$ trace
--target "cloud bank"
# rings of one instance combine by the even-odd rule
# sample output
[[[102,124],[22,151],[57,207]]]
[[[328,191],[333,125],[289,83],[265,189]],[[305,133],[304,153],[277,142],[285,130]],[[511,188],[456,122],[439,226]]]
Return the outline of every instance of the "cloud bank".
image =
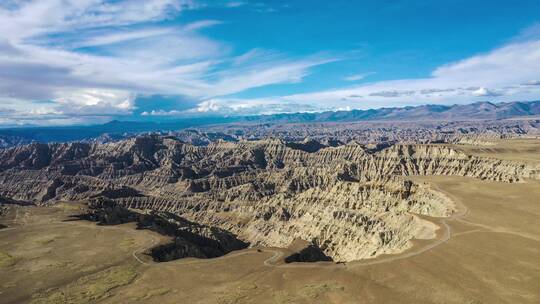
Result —
[[[244,105],[243,109],[249,108],[249,112],[266,112],[265,105],[269,104],[272,109],[277,104],[309,105],[319,110],[362,109],[427,104],[456,104],[487,100],[494,101],[540,100],[540,40],[517,41],[485,53],[442,66],[434,70],[428,78],[390,80],[358,85],[346,88],[259,99],[232,100],[228,102],[230,108],[238,104]]]
[[[86,119],[90,122],[100,117],[131,115],[136,108],[135,96],[158,94],[184,96],[201,102],[205,100],[271,84],[299,82],[308,74],[311,67],[329,62],[334,59],[315,56],[307,58],[290,58],[276,52],[250,51],[244,55],[232,56],[228,44],[205,37],[201,31],[207,28],[221,25],[219,20],[204,20],[180,25],[163,22],[180,16],[183,11],[199,9],[209,5],[185,0],[129,0],[115,1],[93,0],[35,0],[31,1],[9,1],[0,3],[0,103],[11,111],[3,114],[2,124],[33,123],[41,124],[47,122],[47,116],[56,123],[65,119],[65,123]],[[228,2],[223,5],[233,8],[241,6],[240,2]],[[37,107],[41,109],[39,117],[29,109]]]
[[[390,80],[366,83],[364,78],[376,72],[342,75],[345,87],[299,94],[285,94],[260,98],[239,98],[239,93],[264,86],[301,82],[314,72],[314,67],[340,60],[334,56],[312,55],[295,57],[276,51],[254,48],[238,55],[230,43],[210,38],[204,32],[223,25],[223,21],[210,19],[182,23],[182,14],[191,10],[201,10],[215,5],[232,10],[250,6],[254,9],[262,7],[243,1],[202,2],[194,0],[8,0],[0,2],[0,125],[96,123],[119,117],[175,117],[185,115],[243,115],[367,108],[403,105],[465,103],[483,100],[499,101],[540,99],[540,39],[536,25],[507,44],[488,52],[438,67],[426,78]],[[181,96],[183,104],[152,101],[152,95]],[[266,12],[273,8],[265,7]]]

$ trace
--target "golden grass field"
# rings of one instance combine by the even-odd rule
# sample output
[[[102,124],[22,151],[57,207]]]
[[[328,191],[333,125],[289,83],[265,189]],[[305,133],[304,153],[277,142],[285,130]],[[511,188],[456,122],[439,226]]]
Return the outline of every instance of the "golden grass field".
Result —
[[[418,181],[430,183],[454,199],[461,208],[453,218],[433,220],[440,225],[437,240],[415,241],[415,246],[401,254],[384,256],[375,259],[344,264],[323,263],[283,264],[282,259],[287,250],[273,248],[249,249],[211,260],[186,259],[163,263],[154,263],[141,252],[166,238],[152,232],[135,230],[133,225],[100,226],[84,221],[63,221],[79,211],[77,204],[64,204],[45,208],[12,206],[8,215],[0,219],[0,223],[9,227],[0,230],[0,303],[295,303],[466,303],[470,304],[515,303],[540,303],[540,181],[529,181],[513,184],[480,181],[468,178],[423,176],[413,178]],[[540,162],[540,140],[507,141],[486,147],[459,146],[463,150],[481,155],[523,161]]]

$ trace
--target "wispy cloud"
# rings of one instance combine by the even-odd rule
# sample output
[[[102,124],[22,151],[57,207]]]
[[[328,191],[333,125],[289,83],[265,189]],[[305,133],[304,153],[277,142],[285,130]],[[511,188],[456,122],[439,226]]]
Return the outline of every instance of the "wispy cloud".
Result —
[[[97,47],[135,40],[146,39],[153,37],[156,37],[173,34],[173,28],[156,28],[152,29],[148,29],[128,31],[121,31],[110,33],[103,34],[98,32],[93,36],[89,35],[89,36],[84,37],[84,39],[71,45],[71,49],[72,48]]]
[[[437,67],[429,77],[364,83],[370,73],[347,74],[343,79],[352,82],[347,87],[307,93],[247,99],[232,97],[251,89],[270,85],[301,82],[314,71],[314,67],[333,62],[340,58],[321,54],[294,56],[277,51],[254,47],[241,53],[231,43],[211,38],[209,29],[226,25],[219,20],[204,19],[188,23],[182,22],[183,12],[217,6],[222,9],[270,12],[287,7],[246,1],[159,0],[14,0],[0,2],[0,124],[30,123],[47,124],[53,123],[98,122],[114,116],[142,114],[149,116],[172,116],[207,113],[224,114],[266,114],[282,112],[313,111],[438,103],[461,103],[482,100],[523,100],[540,98],[540,27],[536,25],[524,31],[506,44],[489,52]],[[137,103],[137,97],[155,94],[178,96],[189,106],[175,108],[151,107]]]
[[[285,102],[271,98],[267,99],[263,98],[250,100],[230,98],[216,98],[199,103],[196,109],[186,111],[177,114],[185,115],[186,113],[207,113],[233,115],[254,115],[261,114],[263,115],[279,113],[310,112],[322,111],[324,108],[314,105],[290,102]]]
[[[315,56],[308,58],[292,59],[282,54],[257,49],[236,57],[231,55],[229,44],[208,38],[200,33],[201,29],[220,25],[219,20],[202,20],[182,25],[164,24],[160,22],[177,16],[184,10],[197,9],[209,5],[187,0],[127,0],[115,1],[93,0],[35,0],[31,1],[13,1],[0,3],[0,102],[7,104],[16,112],[4,115],[3,122],[7,121],[10,114],[14,121],[38,114],[43,121],[48,116],[56,121],[63,117],[69,122],[73,116],[96,115],[130,115],[136,107],[134,100],[138,94],[166,94],[186,96],[201,101],[271,84],[297,82],[307,75],[311,67],[329,62],[334,59]],[[49,101],[40,113],[31,113],[32,103]],[[241,3],[230,3],[226,6],[238,7]]]
[[[538,79],[540,79],[540,39],[514,41],[485,54],[481,54],[456,62],[447,64],[435,69],[429,78],[383,81],[348,87],[344,89],[338,89],[260,99],[247,99],[237,102],[263,109],[265,103],[272,105],[278,103],[283,104],[310,105],[323,110],[334,110],[346,108],[364,109],[378,107],[414,105],[430,103],[437,104],[467,103],[487,99],[497,101],[528,100],[540,99],[540,88]]]
[[[492,90],[482,87],[476,90],[472,91],[471,95],[478,97],[494,97],[501,96],[502,94]]]
[[[238,7],[246,5],[248,3],[241,1],[231,1],[224,4],[228,7]]]
[[[121,26],[170,18],[184,9],[194,8],[196,4],[192,1],[186,0],[156,0],[152,1],[138,0],[125,0],[110,2],[99,0],[81,0],[77,1],[47,0],[35,1],[24,1],[8,2],[4,5],[0,5],[0,31],[5,37],[18,40],[42,34],[46,34],[93,28],[99,28],[115,26]]]
[[[368,76],[373,74],[375,73],[372,72],[368,73],[362,73],[350,75],[344,78],[344,80],[352,82],[362,80]]]

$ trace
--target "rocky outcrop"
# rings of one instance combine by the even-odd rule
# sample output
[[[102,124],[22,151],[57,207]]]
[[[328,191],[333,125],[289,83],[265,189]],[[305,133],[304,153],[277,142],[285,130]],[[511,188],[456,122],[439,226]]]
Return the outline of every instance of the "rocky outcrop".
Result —
[[[101,197],[89,200],[87,207],[87,212],[76,216],[79,218],[97,222],[102,225],[114,225],[132,222],[136,222],[139,229],[149,229],[164,235],[171,236],[173,240],[169,243],[156,246],[150,249],[149,253],[155,261],[162,262],[186,257],[207,258],[219,257],[235,250],[246,248],[249,244],[245,243],[229,232],[219,228],[194,223],[176,215],[165,212],[157,212],[149,210],[144,211],[129,209],[110,199]]]
[[[120,223],[126,216],[118,206],[127,210],[150,210],[163,213],[160,217],[166,223],[178,222],[173,227],[191,227],[183,230],[173,229],[175,243],[155,249],[160,261],[186,256],[213,257],[248,245],[286,247],[298,238],[317,245],[323,254],[335,261],[348,261],[399,252],[411,246],[411,239],[434,237],[437,226],[417,215],[440,217],[450,216],[456,207],[450,199],[425,185],[413,183],[406,178],[412,175],[456,175],[503,182],[515,182],[534,175],[534,169],[525,164],[472,156],[442,145],[370,145],[315,142],[311,139],[294,144],[278,139],[258,141],[214,142],[202,147],[187,144],[173,137],[152,135],[106,144],[86,144],[76,143],[43,145],[35,144],[0,151],[0,196],[42,204],[104,197],[115,204],[99,221]]]
[[[401,121],[397,120],[389,121],[315,123],[264,123],[242,124],[218,125],[202,127],[195,130],[185,130],[176,132],[175,135],[180,139],[191,142],[196,142],[194,138],[201,138],[200,143],[208,144],[212,142],[207,134],[220,134],[222,139],[228,141],[251,140],[259,140],[269,138],[280,138],[290,142],[303,142],[307,137],[309,141],[316,141],[326,146],[335,146],[343,143],[356,142],[364,144],[393,144],[458,143],[464,139],[471,138],[478,142],[503,138],[526,137],[540,137],[540,120],[536,118],[517,120],[482,120],[434,121],[432,116],[429,121],[421,121],[415,120]]]

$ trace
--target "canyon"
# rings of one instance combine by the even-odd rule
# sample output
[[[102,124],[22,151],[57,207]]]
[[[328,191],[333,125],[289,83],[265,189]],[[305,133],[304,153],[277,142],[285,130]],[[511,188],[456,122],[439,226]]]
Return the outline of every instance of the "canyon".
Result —
[[[204,146],[196,146],[173,137],[155,134],[140,136],[112,143],[81,143],[35,144],[0,150],[0,197],[45,207],[60,202],[85,201],[98,213],[106,213],[92,217],[105,224],[136,220],[141,225],[153,217],[152,225],[163,222],[158,231],[174,236],[174,242],[152,249],[155,260],[163,261],[187,257],[211,258],[247,247],[287,247],[297,240],[303,240],[321,252],[321,259],[337,262],[348,262],[402,252],[411,247],[414,239],[433,239],[439,227],[428,219],[449,217],[456,212],[455,203],[447,196],[424,183],[417,183],[407,177],[432,175],[459,176],[506,183],[539,178],[538,165],[471,155],[441,144],[377,144],[366,145],[351,141],[345,144],[335,145],[308,139],[300,142],[289,142],[281,139],[229,142],[218,140]]]
[[[164,133],[141,134],[102,141],[33,143],[0,150],[0,274],[5,279],[0,285],[0,303],[176,303],[180,300],[189,303],[357,303],[360,298],[367,302],[452,303],[536,303],[540,296],[535,290],[540,278],[537,257],[540,231],[537,226],[540,173],[540,145],[535,120],[454,123],[344,123],[268,125],[262,124],[215,126]]]

